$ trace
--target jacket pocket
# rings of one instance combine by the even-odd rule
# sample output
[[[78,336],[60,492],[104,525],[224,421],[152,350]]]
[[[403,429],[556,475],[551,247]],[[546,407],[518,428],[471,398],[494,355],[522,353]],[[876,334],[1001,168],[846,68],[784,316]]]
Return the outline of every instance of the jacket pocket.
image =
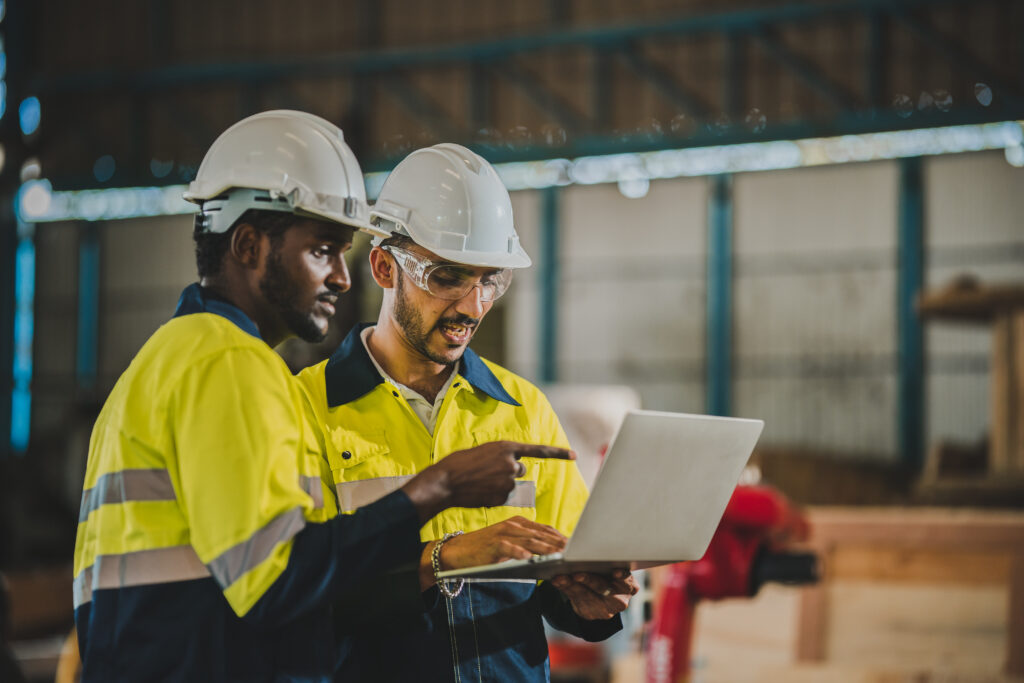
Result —
[[[398,489],[411,479],[412,475],[398,475],[397,466],[389,456],[390,450],[386,436],[383,431],[375,432],[354,432],[346,430],[336,430],[331,433],[328,460],[338,499],[339,507],[342,512],[351,512],[383,497]]]

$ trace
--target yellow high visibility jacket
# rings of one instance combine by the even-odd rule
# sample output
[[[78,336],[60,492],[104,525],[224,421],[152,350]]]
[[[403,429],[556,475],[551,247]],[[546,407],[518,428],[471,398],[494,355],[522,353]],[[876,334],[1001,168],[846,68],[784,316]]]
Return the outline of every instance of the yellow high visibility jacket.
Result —
[[[350,335],[332,358],[303,370],[297,375],[315,415],[340,509],[349,513],[404,485],[413,476],[450,453],[492,441],[505,440],[570,448],[567,437],[544,394],[530,382],[466,350],[458,373],[443,399],[432,435],[399,392],[376,371],[357,333],[363,326]],[[423,541],[435,540],[454,530],[473,531],[517,515],[558,528],[564,535],[571,535],[587,497],[587,490],[575,462],[569,461],[525,458],[526,471],[506,505],[492,508],[451,508],[438,515],[420,530]]]
[[[261,339],[254,323],[240,310],[193,285],[184,291],[176,315],[147,341],[109,395],[92,433],[74,557],[74,603],[84,667],[82,680],[270,680],[285,674],[292,680],[326,681],[335,663],[328,635],[330,595],[363,576],[345,577],[356,552],[369,574],[418,557],[418,516],[404,493],[381,503],[369,517],[347,521],[338,517],[333,491],[323,485],[322,458],[306,418],[304,397],[284,361]]]
[[[354,512],[405,483],[417,473],[451,453],[497,439],[569,447],[568,440],[545,395],[531,383],[467,349],[438,411],[432,435],[396,388],[380,375],[360,338],[364,324],[353,330],[329,360],[301,371],[297,377],[308,397],[313,421],[320,426],[321,447],[326,454],[330,480],[342,512]],[[549,585],[518,581],[470,582],[455,600],[443,599],[435,587],[426,592],[427,611],[417,619],[390,618],[379,631],[360,627],[348,635],[344,650],[349,653],[336,675],[336,681],[543,681],[548,679],[547,647],[542,617],[555,627],[590,640],[602,640],[622,628],[620,618],[588,623],[578,618],[559,592]],[[504,506],[477,509],[451,508],[439,514],[421,528],[421,540],[430,541],[457,530],[474,531],[517,515],[558,528],[565,535],[572,534],[588,494],[575,461],[525,459],[527,471]]]

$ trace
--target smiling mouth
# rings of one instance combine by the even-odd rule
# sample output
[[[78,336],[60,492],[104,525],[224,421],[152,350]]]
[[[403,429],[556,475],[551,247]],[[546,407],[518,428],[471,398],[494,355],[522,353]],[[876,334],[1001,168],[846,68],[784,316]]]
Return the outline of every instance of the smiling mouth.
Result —
[[[444,323],[439,325],[438,329],[442,336],[451,344],[456,345],[460,345],[468,342],[473,333],[474,327],[455,323]]]

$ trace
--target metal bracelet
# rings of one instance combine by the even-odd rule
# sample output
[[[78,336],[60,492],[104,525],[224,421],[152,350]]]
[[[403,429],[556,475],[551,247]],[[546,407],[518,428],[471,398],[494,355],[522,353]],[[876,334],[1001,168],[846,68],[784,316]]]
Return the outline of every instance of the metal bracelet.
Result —
[[[446,598],[453,599],[459,595],[465,583],[465,579],[461,578],[457,579],[454,590],[449,588],[446,581],[441,580],[439,577],[441,571],[440,558],[440,554],[443,544],[455,537],[463,534],[463,530],[458,530],[446,534],[439,540],[435,544],[431,553],[431,563],[435,580],[440,591]]]

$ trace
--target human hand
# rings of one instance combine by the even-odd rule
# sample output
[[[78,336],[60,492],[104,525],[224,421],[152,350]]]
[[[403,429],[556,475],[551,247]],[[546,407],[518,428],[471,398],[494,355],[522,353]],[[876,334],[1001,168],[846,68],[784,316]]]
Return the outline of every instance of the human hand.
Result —
[[[586,620],[606,620],[626,609],[632,596],[638,592],[639,587],[635,579],[628,570],[613,570],[610,576],[591,573],[579,573],[571,575],[559,575],[551,579],[551,584],[568,597],[576,614]]]
[[[518,460],[523,457],[575,460],[575,454],[571,451],[550,446],[531,445],[507,441],[496,441],[450,454],[412,479],[403,489],[417,507],[424,522],[448,507],[490,507],[504,504],[515,485],[515,478],[525,475],[525,466]]]
[[[446,570],[497,563],[509,559],[526,559],[532,556],[559,552],[565,548],[567,540],[556,528],[528,520],[521,516],[515,516],[479,530],[452,537],[442,547],[440,554],[440,566]],[[424,590],[434,583],[433,570],[429,563],[433,546],[432,542],[425,548],[421,558],[421,586]]]

